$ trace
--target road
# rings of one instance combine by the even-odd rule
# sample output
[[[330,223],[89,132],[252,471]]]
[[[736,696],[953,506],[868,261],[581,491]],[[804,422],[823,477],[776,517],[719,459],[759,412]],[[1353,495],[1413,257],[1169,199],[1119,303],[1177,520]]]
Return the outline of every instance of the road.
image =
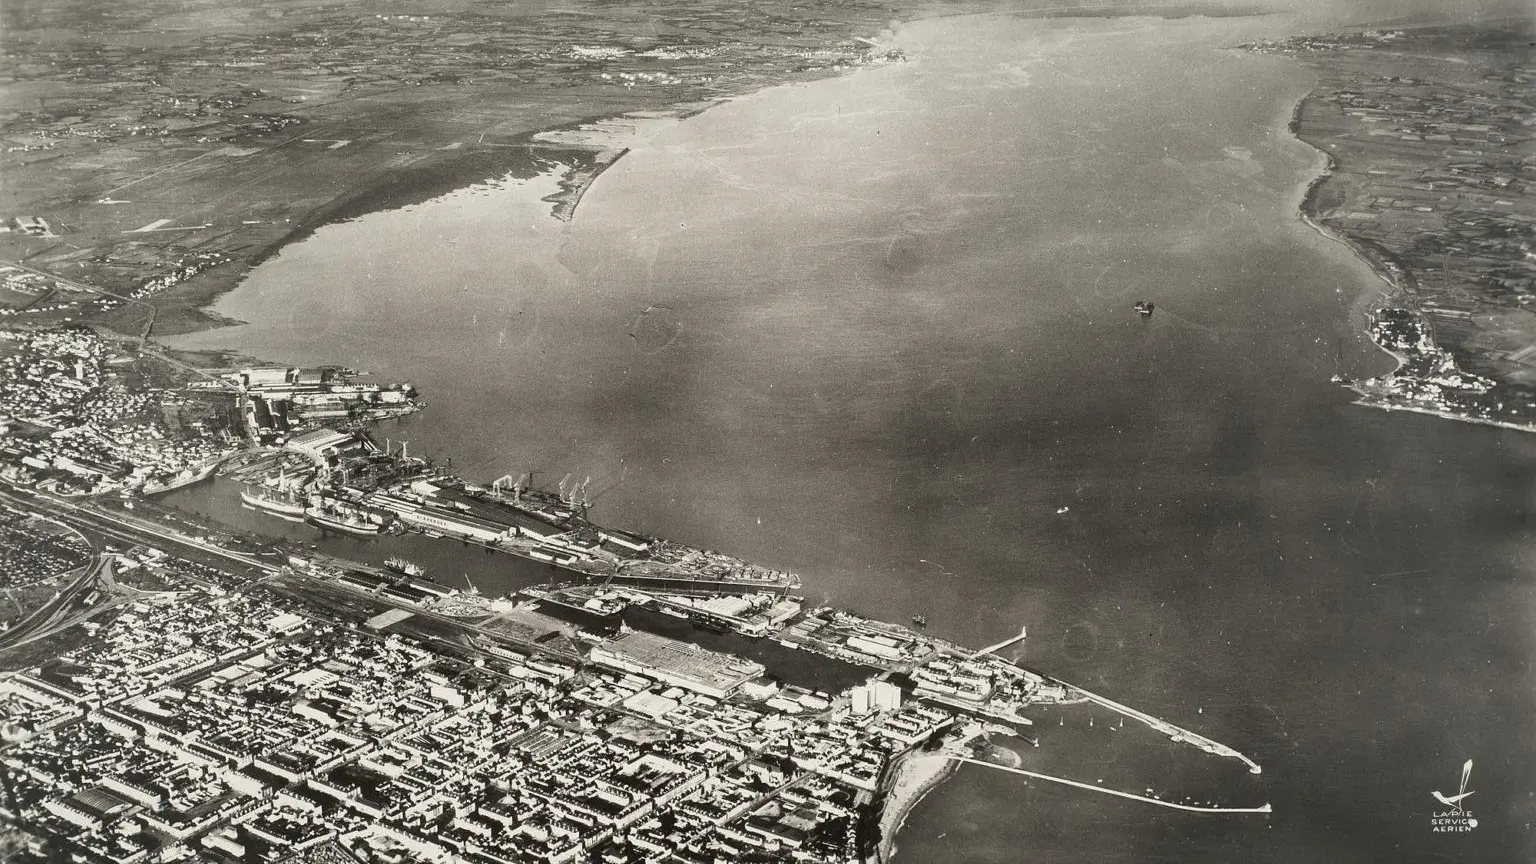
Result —
[[[51,272],[38,269],[17,261],[0,261],[0,265],[6,265],[53,280],[78,291],[93,293],[119,300],[125,303],[141,306],[148,310],[148,318],[140,337],[140,350],[145,347],[157,317],[158,311],[154,305],[139,299],[116,294],[97,287],[74,281]]]
[[[582,662],[581,656],[573,657],[548,645],[529,643],[423,607],[370,591],[360,590],[339,580],[309,577],[250,555],[203,542],[149,520],[107,510],[88,501],[76,502],[41,493],[22,493],[0,489],[0,498],[24,510],[41,511],[61,521],[76,524],[133,545],[150,545],[197,563],[220,562],[214,566],[246,576],[253,583],[281,577],[290,591],[305,593],[305,583],[364,598],[373,603],[400,608],[461,633],[481,635],[499,643],[511,643],[526,651]],[[1055,682],[1094,703],[1134,719],[1170,736],[1175,742],[1187,743],[1212,754],[1241,760],[1255,775],[1262,770],[1254,761],[1235,750],[1203,736],[1065,682]],[[44,608],[18,625],[0,641],[0,647],[16,643],[17,637],[30,641],[39,629],[54,633],[62,624],[60,614],[93,586],[99,587],[99,561]],[[1042,779],[1108,792],[1180,809],[1196,809],[1153,799],[1144,799],[1041,774]],[[1214,812],[1268,812],[1259,809]],[[127,594],[117,595],[118,602],[126,602]]]
[[[111,512],[88,503],[78,503],[43,493],[21,493],[11,490],[0,489],[0,498],[18,507],[39,511],[68,524],[80,525],[126,543],[149,545],[195,562],[217,560],[226,564],[237,564],[247,569],[246,575],[259,578],[275,575],[281,568],[253,556],[201,542],[148,520]]]
[[[81,568],[80,574],[47,603],[0,635],[0,650],[16,647],[49,635],[67,626],[66,621],[74,617],[69,614],[80,606],[83,599],[92,590],[100,587],[98,575],[107,560],[98,556],[96,561]]]
[[[155,305],[144,300],[114,293],[97,287],[74,281],[51,272],[38,269],[16,261],[0,260],[0,266],[9,266],[50,279],[76,290],[113,298],[124,303],[142,307],[148,311],[147,320],[139,338],[138,350],[168,364],[222,385],[226,383],[216,377],[189,365],[176,360],[163,352],[149,346],[149,339],[159,311]]]
[[[130,545],[149,545],[181,558],[214,566],[246,576],[253,583],[286,576],[282,581],[291,592],[304,594],[306,586],[323,587],[362,598],[374,603],[408,610],[424,619],[447,625],[460,632],[481,635],[498,642],[513,644],[524,650],[581,663],[583,657],[550,646],[521,641],[499,632],[482,628],[450,616],[440,615],[413,603],[354,588],[339,580],[318,580],[250,555],[202,542],[149,520],[109,511],[84,500],[79,503],[40,493],[20,493],[0,488],[0,498],[22,508],[39,510],[67,524],[77,524]]]

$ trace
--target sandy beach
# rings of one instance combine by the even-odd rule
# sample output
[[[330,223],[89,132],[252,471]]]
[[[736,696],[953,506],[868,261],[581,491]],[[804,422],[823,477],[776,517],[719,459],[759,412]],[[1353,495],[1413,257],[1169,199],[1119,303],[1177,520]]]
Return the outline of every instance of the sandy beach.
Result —
[[[908,815],[928,792],[950,777],[958,766],[946,750],[927,753],[915,751],[899,758],[890,787],[883,802],[879,826],[880,840],[873,864],[889,862],[896,851],[896,836]]]

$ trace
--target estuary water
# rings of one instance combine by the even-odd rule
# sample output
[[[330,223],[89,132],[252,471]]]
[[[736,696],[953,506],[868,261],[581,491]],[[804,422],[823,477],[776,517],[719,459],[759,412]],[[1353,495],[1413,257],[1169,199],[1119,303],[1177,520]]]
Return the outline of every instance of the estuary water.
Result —
[[[895,35],[915,61],[763,92],[656,130],[594,185],[569,224],[548,217],[554,179],[496,183],[324,229],[265,264],[214,309],[248,324],[176,340],[291,363],[342,363],[417,384],[432,407],[385,430],[483,480],[534,470],[542,481],[591,476],[596,518],[801,572],[809,597],[894,621],[925,614],[935,634],[982,646],[1029,626],[1024,662],[1229,743],[1265,766],[1202,796],[1238,806],[1272,802],[1272,816],[1194,816],[968,766],[918,806],[900,837],[898,862],[1529,861],[1535,723],[1531,521],[1536,439],[1508,431],[1356,408],[1329,375],[1379,373],[1390,362],[1359,336],[1358,304],[1381,286],[1347,250],[1314,234],[1296,218],[1301,192],[1323,161],[1284,127],[1312,79],[1291,61],[1227,49],[1248,37],[1286,33],[1277,20],[1030,19],[980,15],[914,23]],[[1103,722],[1024,750],[1025,762],[1086,780],[1157,772],[1145,785],[1178,792],[1165,753],[1124,745]],[[1453,794],[1468,758],[1476,829],[1435,833],[1436,789]],[[1157,304],[1149,320],[1130,309],[1141,298]]]

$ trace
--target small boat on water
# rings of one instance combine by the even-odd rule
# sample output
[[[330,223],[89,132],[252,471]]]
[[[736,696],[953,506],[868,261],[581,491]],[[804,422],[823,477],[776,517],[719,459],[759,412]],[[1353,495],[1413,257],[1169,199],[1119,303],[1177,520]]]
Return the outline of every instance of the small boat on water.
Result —
[[[1150,317],[1153,313],[1156,305],[1150,301],[1143,300],[1135,303],[1134,308],[1137,313],[1143,317]]]
[[[425,569],[418,564],[399,557],[391,557],[385,560],[385,568],[408,577],[419,577],[425,575]]]
[[[926,627],[928,624],[928,619],[922,615],[914,615],[911,620],[914,625],[920,628]]]

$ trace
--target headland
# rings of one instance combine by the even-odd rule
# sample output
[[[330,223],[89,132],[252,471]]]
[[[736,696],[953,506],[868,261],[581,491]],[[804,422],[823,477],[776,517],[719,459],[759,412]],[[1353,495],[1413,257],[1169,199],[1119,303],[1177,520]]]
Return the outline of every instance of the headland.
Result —
[[[1343,243],[1376,272],[1387,288],[1364,305],[1365,326],[1375,343],[1399,362],[1397,370],[1360,382],[1341,375],[1338,380],[1358,393],[1358,404],[1530,431],[1536,428],[1536,316],[1528,245],[1520,239],[1528,230],[1533,199],[1523,178],[1518,144],[1524,137],[1520,91],[1530,83],[1522,57],[1532,23],[1523,20],[1472,26],[1374,30],[1255,43],[1247,49],[1293,56],[1318,75],[1317,87],[1297,105],[1290,131],[1326,156],[1325,172],[1308,188],[1302,202],[1302,219],[1324,236]]]

